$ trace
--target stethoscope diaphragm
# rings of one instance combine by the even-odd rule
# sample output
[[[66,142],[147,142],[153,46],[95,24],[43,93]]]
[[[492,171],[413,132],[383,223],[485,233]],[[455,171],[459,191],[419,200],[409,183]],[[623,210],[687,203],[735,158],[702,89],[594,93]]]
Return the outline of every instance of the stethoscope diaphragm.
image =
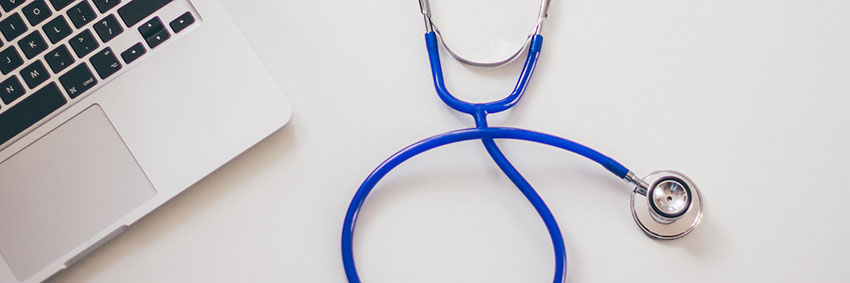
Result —
[[[702,197],[696,185],[684,174],[674,171],[656,171],[643,178],[643,182],[648,188],[637,187],[631,194],[631,208],[633,217],[637,225],[649,236],[658,239],[668,240],[680,238],[693,231],[702,219],[703,211]]]

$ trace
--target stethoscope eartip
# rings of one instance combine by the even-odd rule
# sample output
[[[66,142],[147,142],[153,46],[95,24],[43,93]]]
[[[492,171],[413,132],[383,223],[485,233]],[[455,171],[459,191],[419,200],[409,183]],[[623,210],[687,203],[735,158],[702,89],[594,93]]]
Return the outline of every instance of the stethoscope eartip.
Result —
[[[653,172],[644,178],[642,183],[646,184],[646,188],[637,187],[631,195],[631,204],[632,214],[637,225],[650,237],[667,240],[681,238],[694,230],[701,220],[702,216],[702,200],[700,192],[694,183],[686,176],[679,172],[669,170]]]

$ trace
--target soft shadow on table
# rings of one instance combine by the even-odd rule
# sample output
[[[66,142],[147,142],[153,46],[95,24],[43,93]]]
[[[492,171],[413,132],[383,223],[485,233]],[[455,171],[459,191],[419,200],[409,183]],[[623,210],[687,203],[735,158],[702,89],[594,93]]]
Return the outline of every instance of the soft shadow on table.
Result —
[[[707,261],[713,255],[709,252],[712,247],[719,247],[725,245],[723,236],[715,225],[716,219],[712,218],[710,210],[706,209],[704,213],[702,221],[696,229],[688,235],[682,238],[674,240],[656,240],[658,244],[670,247],[674,247],[682,249],[688,252],[694,258],[698,258]]]

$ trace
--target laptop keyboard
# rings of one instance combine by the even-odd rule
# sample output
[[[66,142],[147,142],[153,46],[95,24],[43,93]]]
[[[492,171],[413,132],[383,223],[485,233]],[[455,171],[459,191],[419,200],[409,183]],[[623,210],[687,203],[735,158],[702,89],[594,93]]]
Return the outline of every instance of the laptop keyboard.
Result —
[[[157,13],[175,0],[0,0],[0,74],[0,146],[58,110],[80,99],[81,95],[91,92],[94,87],[111,81],[125,66],[145,57],[148,53],[195,23],[195,16],[189,10],[176,17],[167,18]],[[116,37],[126,33],[135,33],[134,44],[113,44]]]

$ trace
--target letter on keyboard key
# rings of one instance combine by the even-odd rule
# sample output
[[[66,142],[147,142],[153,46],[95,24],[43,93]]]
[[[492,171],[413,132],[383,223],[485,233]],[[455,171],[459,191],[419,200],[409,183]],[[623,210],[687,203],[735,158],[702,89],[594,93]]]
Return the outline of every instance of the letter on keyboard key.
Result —
[[[8,41],[12,41],[27,31],[27,27],[19,13],[15,13],[8,16],[4,20],[0,21],[0,30],[6,39]]]
[[[32,26],[36,26],[51,16],[52,14],[51,10],[48,7],[44,0],[38,0],[24,7],[23,12],[26,17]]]
[[[146,0],[144,1],[131,1],[122,7],[118,9],[118,12],[128,28],[133,26],[152,14],[174,0]]]
[[[70,35],[72,31],[69,25],[62,15],[61,15],[50,21],[43,26],[43,30],[49,39],[53,44],[57,43],[61,40]]]
[[[17,7],[21,5],[26,0],[0,0],[0,6],[7,12],[8,12]]]
[[[44,63],[41,63],[41,60],[39,60],[34,62],[25,68],[21,69],[21,76],[27,84],[30,89],[35,89],[39,85],[45,81],[50,78],[50,73],[47,72],[47,68],[44,67]]]
[[[43,63],[39,60],[38,60],[21,70],[21,75],[29,88],[32,89],[36,88],[37,86],[47,80],[50,76]]]
[[[3,144],[44,118],[59,108],[67,102],[55,83],[51,83],[37,91],[0,115],[0,144]]]
[[[19,46],[27,58],[31,59],[47,49],[47,44],[44,39],[37,30],[36,30],[20,40],[18,43]]]
[[[5,104],[10,104],[15,100],[20,97],[25,93],[25,89],[16,76],[13,76],[0,83],[0,96]]]
[[[77,97],[97,84],[97,80],[85,63],[82,63],[76,67],[75,67],[59,78],[61,83],[68,94],[72,99]]]
[[[20,55],[17,51],[14,46],[10,46],[1,52],[0,50],[0,72],[5,75],[14,70],[23,64],[23,60]]]
[[[111,48],[107,47],[107,48],[99,52],[92,56],[90,60],[92,65],[102,79],[105,79],[113,74],[118,71],[122,69],[122,65],[119,62],[115,54],[113,53]]]

